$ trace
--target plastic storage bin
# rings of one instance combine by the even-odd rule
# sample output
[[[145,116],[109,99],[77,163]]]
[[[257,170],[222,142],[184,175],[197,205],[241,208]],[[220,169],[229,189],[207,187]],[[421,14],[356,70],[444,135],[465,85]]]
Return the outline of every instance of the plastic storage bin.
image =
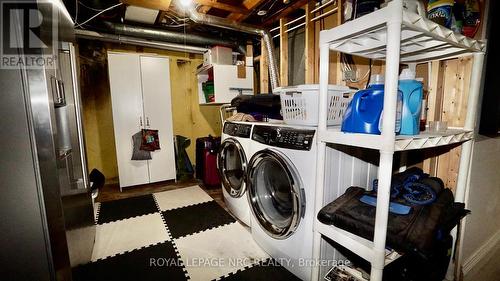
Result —
[[[281,87],[274,90],[275,93],[280,95],[283,119],[286,124],[299,125],[305,125],[314,126],[318,124],[318,112],[319,88],[319,84],[304,84],[304,85]],[[345,86],[333,85],[329,85],[328,92],[327,125],[340,125],[345,111],[351,99],[354,92]]]

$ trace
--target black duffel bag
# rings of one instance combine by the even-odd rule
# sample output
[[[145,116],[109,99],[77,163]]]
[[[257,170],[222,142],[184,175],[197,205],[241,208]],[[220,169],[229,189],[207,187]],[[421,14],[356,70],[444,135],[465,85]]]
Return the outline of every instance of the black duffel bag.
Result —
[[[257,95],[240,95],[234,98],[231,102],[232,106],[237,108],[237,112],[242,113],[250,114],[256,117],[262,116],[263,118],[282,119],[281,112],[281,104],[279,95],[269,94],[259,94]]]
[[[412,209],[408,215],[397,215],[389,212],[387,231],[387,246],[399,252],[413,252],[425,256],[430,255],[437,242],[441,239],[447,237],[452,228],[457,225],[459,221],[470,212],[464,208],[464,203],[455,203],[452,192],[448,189],[444,189],[439,195],[436,201],[430,205],[418,206],[412,206]],[[360,197],[368,193],[365,189],[358,187],[349,187],[345,193],[336,200],[325,206],[318,214],[318,220],[325,224],[330,224],[355,234],[369,240],[373,240],[376,208],[367,204],[360,202]]]

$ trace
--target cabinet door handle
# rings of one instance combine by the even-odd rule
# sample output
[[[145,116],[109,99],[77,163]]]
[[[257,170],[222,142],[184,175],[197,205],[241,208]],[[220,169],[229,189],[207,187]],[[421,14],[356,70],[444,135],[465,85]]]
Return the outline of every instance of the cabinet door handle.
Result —
[[[150,126],[149,117],[146,117],[146,126],[149,127]]]
[[[141,117],[140,115],[140,125],[142,128],[143,124],[142,115]]]

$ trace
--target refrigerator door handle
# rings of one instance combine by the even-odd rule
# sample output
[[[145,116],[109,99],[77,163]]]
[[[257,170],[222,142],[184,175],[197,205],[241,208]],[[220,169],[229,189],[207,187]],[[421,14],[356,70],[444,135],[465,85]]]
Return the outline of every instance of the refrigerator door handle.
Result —
[[[86,159],[85,144],[84,134],[82,122],[83,122],[82,111],[82,106],[78,82],[78,74],[76,58],[76,51],[73,44],[69,44],[69,52],[70,64],[72,75],[72,85],[75,106],[77,125],[77,130],[79,146],[79,150],[82,170],[83,170],[83,183],[77,185],[77,189],[89,189],[90,185],[88,177],[87,163]]]

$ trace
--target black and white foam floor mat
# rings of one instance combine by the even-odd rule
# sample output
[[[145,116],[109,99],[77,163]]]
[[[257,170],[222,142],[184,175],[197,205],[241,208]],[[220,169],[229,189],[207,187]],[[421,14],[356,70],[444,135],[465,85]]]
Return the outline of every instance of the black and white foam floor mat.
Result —
[[[96,221],[96,238],[91,262],[73,268],[73,280],[80,281],[109,280],[173,280],[288,280],[300,280],[269,257],[253,240],[250,231],[238,222],[197,185],[185,188],[97,204]]]

